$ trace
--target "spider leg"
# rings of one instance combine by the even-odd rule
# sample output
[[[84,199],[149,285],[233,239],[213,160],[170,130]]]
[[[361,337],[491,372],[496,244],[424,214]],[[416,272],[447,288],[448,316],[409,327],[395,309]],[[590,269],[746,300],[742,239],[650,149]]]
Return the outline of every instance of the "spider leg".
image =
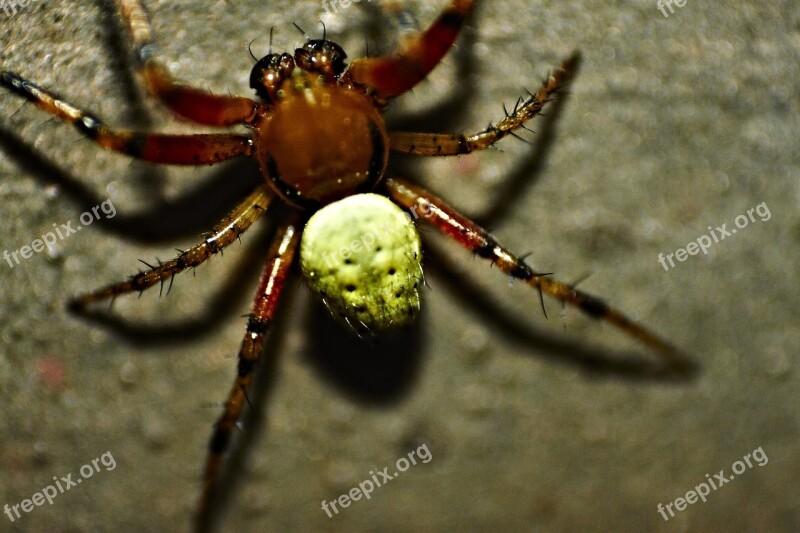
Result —
[[[535,94],[531,94],[524,100],[519,100],[511,112],[506,111],[506,116],[495,125],[491,125],[486,129],[470,135],[464,134],[456,135],[431,133],[389,132],[390,148],[396,151],[431,156],[448,156],[464,154],[489,147],[507,135],[513,135],[516,129],[524,127],[524,123],[536,116],[555,94],[569,82],[580,61],[580,56],[576,51],[562,63],[561,67],[553,72]]]
[[[438,18],[425,31],[413,38],[404,39],[400,49],[389,55],[375,58],[360,58],[353,61],[343,77],[343,81],[371,88],[379,100],[385,100],[399,95],[413,88],[431,72],[449,50],[457,38],[464,23],[472,12],[475,0],[452,0]]]
[[[507,274],[563,302],[575,306],[592,318],[605,321],[622,330],[657,352],[672,370],[684,374],[690,373],[693,369],[693,363],[666,341],[594,296],[578,290],[574,286],[558,281],[547,275],[534,273],[527,264],[498,243],[488,232],[459,213],[436,196],[402,179],[392,178],[387,180],[385,186],[391,199],[403,208],[425,213],[424,218],[442,232],[479,256],[490,260]]]
[[[246,397],[246,391],[252,380],[255,367],[261,353],[265,335],[273,319],[288,272],[292,264],[300,239],[302,228],[299,218],[295,214],[290,221],[280,227],[274,239],[269,254],[269,258],[262,275],[247,323],[246,332],[239,351],[237,373],[222,414],[217,422],[209,444],[209,450],[205,467],[202,493],[197,514],[201,521],[205,517],[217,482],[224,455],[230,441],[231,432],[240,416]]]
[[[4,71],[0,73],[0,85],[9,89],[51,114],[74,125],[78,131],[105,149],[123,153],[142,160],[168,164],[189,165],[212,164],[241,155],[250,155],[253,149],[250,137],[241,135],[223,134],[172,135],[164,134],[151,134],[114,130],[104,125],[100,119],[77,108],[12,72]]]
[[[129,30],[135,54],[136,65],[144,80],[147,90],[178,115],[204,125],[217,126],[226,126],[245,123],[250,124],[255,122],[263,105],[246,97],[212,95],[208,91],[190,87],[179,82],[170,75],[167,68],[158,56],[158,50],[153,38],[153,34],[147,14],[139,0],[118,0],[122,16]]]
[[[241,236],[264,212],[274,196],[267,187],[263,185],[251,194],[211,231],[202,242],[181,253],[176,258],[137,274],[125,281],[110,285],[89,293],[75,297],[69,304],[74,311],[82,311],[91,303],[133,292],[140,292],[158,283],[163,285],[164,281],[187,269],[196,267],[213,255],[218,253]]]

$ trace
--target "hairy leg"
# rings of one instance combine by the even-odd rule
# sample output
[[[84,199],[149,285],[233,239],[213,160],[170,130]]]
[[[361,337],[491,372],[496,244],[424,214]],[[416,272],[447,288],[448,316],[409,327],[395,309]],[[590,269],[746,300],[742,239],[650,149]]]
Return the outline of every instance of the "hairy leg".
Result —
[[[693,369],[693,364],[671,344],[629,318],[599,299],[577,289],[573,286],[556,280],[546,275],[534,273],[524,262],[498,243],[489,233],[456,211],[434,195],[404,180],[393,178],[387,180],[385,186],[391,199],[404,208],[426,213],[424,218],[441,231],[479,256],[490,260],[509,275],[568,304],[575,306],[592,318],[605,321],[624,331],[657,352],[674,371],[689,374]]]
[[[256,122],[263,104],[244,97],[212,95],[207,91],[190,87],[180,83],[171,76],[163,62],[159,59],[157,46],[155,45],[148,16],[139,0],[118,0],[122,15],[130,34],[137,66],[144,80],[147,90],[178,115],[204,125],[219,126]]]
[[[106,149],[126,154],[142,160],[168,164],[189,165],[212,164],[241,155],[250,155],[253,149],[251,140],[248,136],[228,134],[207,134],[185,135],[152,134],[114,130],[104,125],[100,119],[79,109],[12,72],[4,71],[0,73],[0,85],[19,95],[51,114],[74,125],[78,131],[94,142]]]
[[[231,433],[241,413],[246,397],[246,391],[252,380],[255,367],[261,353],[265,335],[274,317],[288,272],[292,264],[300,239],[302,228],[299,218],[293,215],[290,221],[280,227],[273,241],[247,324],[246,332],[239,351],[237,374],[225,405],[224,412],[217,421],[210,443],[204,474],[203,488],[198,511],[198,530],[206,526],[203,522],[217,482],[224,455],[230,441]]]
[[[526,100],[520,99],[511,112],[506,111],[506,116],[496,125],[490,125],[487,129],[471,135],[463,134],[458,135],[429,133],[389,132],[390,148],[396,151],[421,155],[436,156],[448,156],[464,154],[489,147],[507,135],[515,135],[514,130],[524,127],[524,123],[539,114],[547,102],[570,81],[580,62],[580,56],[576,51],[562,63],[561,67],[553,72],[535,94],[530,94]]]
[[[129,280],[107,286],[96,291],[75,297],[69,304],[72,309],[79,312],[84,310],[91,303],[133,292],[140,292],[158,283],[162,284],[169,279],[171,285],[173,277],[184,270],[197,267],[213,255],[220,252],[237,239],[263,214],[273,197],[269,189],[262,185],[239,205],[206,236],[203,242],[181,253],[176,258],[133,276]]]
[[[378,99],[382,101],[399,95],[411,89],[426,77],[435,67],[449,50],[457,38],[463,25],[472,12],[475,0],[453,0],[427,30],[413,38],[404,39],[400,49],[387,56],[371,58],[360,58],[353,61],[344,75],[344,82],[351,81],[358,85],[371,88]]]

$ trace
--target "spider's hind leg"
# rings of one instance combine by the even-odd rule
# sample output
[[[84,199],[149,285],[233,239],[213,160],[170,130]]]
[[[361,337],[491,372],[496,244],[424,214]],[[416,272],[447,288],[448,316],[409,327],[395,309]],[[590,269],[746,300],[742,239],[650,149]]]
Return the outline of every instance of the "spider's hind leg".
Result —
[[[462,134],[458,135],[434,133],[389,132],[390,148],[396,151],[418,155],[437,156],[448,156],[465,154],[487,148],[508,135],[516,135],[515,130],[525,127],[525,123],[538,115],[546,104],[571,81],[580,63],[580,55],[576,52],[563,61],[562,65],[551,74],[535,94],[530,94],[528,98],[520,99],[511,111],[506,110],[505,117],[496,124],[474,134]]]
[[[442,232],[479,256],[490,260],[507,274],[565,303],[576,307],[590,317],[607,322],[638,340],[656,352],[674,373],[688,375],[695,371],[695,364],[664,339],[629,318],[600,299],[578,290],[574,286],[558,281],[547,275],[534,273],[525,263],[500,244],[485,230],[430,193],[404,180],[393,178],[386,181],[385,186],[391,199],[405,209],[426,214],[424,218]]]
[[[157,47],[154,42],[152,29],[147,14],[139,0],[118,0],[123,18],[129,31],[134,49],[136,64],[144,80],[147,90],[178,115],[201,124],[213,126],[226,126],[245,123],[250,124],[257,120],[263,105],[246,97],[213,95],[206,90],[190,87],[179,82],[170,75],[167,68],[159,58]]]
[[[187,269],[196,267],[240,237],[265,211],[273,197],[271,192],[262,185],[238,206],[209,233],[201,243],[181,253],[175,258],[133,276],[128,280],[107,286],[90,293],[75,297],[69,304],[74,311],[81,312],[91,303],[133,292],[140,292],[158,283],[162,284],[169,279],[171,284],[173,276]]]
[[[274,238],[248,320],[246,331],[239,351],[237,373],[222,414],[217,422],[209,444],[209,449],[204,473],[203,486],[197,517],[196,530],[202,531],[209,526],[208,520],[209,506],[214,495],[223,461],[224,454],[230,443],[231,434],[240,416],[246,397],[246,392],[252,381],[254,371],[261,354],[265,336],[274,318],[282,291],[300,241],[302,227],[298,216],[294,215],[290,221],[280,227]]]

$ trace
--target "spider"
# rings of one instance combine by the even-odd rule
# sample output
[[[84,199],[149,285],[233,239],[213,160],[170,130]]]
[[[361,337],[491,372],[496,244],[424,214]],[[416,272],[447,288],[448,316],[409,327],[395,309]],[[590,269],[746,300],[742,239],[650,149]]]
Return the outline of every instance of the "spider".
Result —
[[[139,0],[117,0],[134,50],[136,65],[149,93],[179,116],[199,124],[216,127],[246,125],[248,134],[227,133],[172,135],[117,130],[12,72],[0,72],[0,84],[56,117],[74,125],[79,132],[103,148],[149,162],[178,165],[215,164],[241,155],[257,159],[265,180],[198,244],[169,260],[122,281],[76,297],[68,304],[73,311],[85,313],[90,304],[172,281],[177,273],[196,267],[238,239],[276,202],[292,207],[276,231],[247,320],[234,382],[210,440],[197,516],[204,517],[214,493],[233,429],[239,420],[268,329],[275,316],[288,273],[298,257],[310,287],[335,317],[359,331],[376,332],[409,323],[419,308],[418,290],[422,276],[419,237],[407,213],[424,213],[424,220],[476,255],[489,261],[509,276],[578,309],[591,317],[611,324],[655,351],[673,372],[688,373],[692,363],[666,341],[601,300],[547,274],[535,272],[527,263],[496,241],[493,236],[439,198],[399,176],[385,176],[390,151],[426,156],[456,156],[488,148],[535,117],[569,81],[579,62],[577,51],[561,63],[536,91],[521,99],[499,122],[473,134],[387,132],[381,113],[387,104],[425,79],[451,48],[474,9],[477,0],[452,0],[426,30],[407,38],[391,55],[359,58],[347,64],[344,49],[329,39],[309,39],[293,53],[271,53],[256,61],[249,79],[258,99],[217,95],[183,84],[170,75],[159,55],[145,9]],[[319,259],[341,233],[349,235],[362,230],[363,250],[338,256],[333,262]],[[383,233],[366,243],[366,233],[380,226]]]

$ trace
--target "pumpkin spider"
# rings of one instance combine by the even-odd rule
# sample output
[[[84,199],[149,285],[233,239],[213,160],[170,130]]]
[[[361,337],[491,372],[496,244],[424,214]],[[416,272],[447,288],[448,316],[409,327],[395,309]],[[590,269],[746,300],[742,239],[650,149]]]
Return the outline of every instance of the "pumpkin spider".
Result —
[[[248,134],[229,133],[170,135],[117,130],[12,72],[0,72],[0,84],[51,114],[74,125],[84,136],[106,149],[150,162],[179,165],[213,164],[244,155],[258,160],[265,180],[197,245],[128,279],[73,298],[70,309],[84,313],[90,304],[172,281],[176,274],[197,266],[238,239],[277,201],[293,208],[276,231],[254,299],[239,352],[236,377],[210,441],[198,511],[197,528],[205,528],[204,518],[214,493],[232,431],[240,417],[267,332],[275,316],[288,273],[299,253],[301,265],[310,285],[335,316],[360,333],[394,328],[412,321],[420,305],[417,290],[421,281],[419,238],[407,213],[423,213],[426,221],[476,255],[489,260],[508,275],[593,317],[611,324],[655,351],[672,372],[688,373],[692,363],[666,341],[597,298],[529,267],[525,261],[500,244],[485,230],[434,195],[398,176],[385,176],[390,151],[440,157],[466,154],[490,147],[534,118],[566,86],[580,61],[577,52],[566,59],[536,91],[523,98],[495,124],[473,134],[388,132],[381,114],[388,103],[420,83],[447,54],[473,10],[477,0],[452,0],[427,30],[406,39],[394,53],[386,56],[359,58],[347,64],[344,49],[329,39],[310,39],[292,53],[270,53],[256,62],[249,80],[259,99],[211,94],[173,80],[159,56],[145,9],[139,0],[117,0],[129,32],[138,68],[148,92],[179,116],[199,124],[216,127],[247,126]],[[350,258],[320,268],[317,243],[328,243],[341,230],[336,219],[363,208],[367,214],[351,228],[369,228],[385,222],[392,237],[371,243],[358,258],[369,262],[380,253],[397,251],[383,273],[375,264],[355,266]],[[372,211],[361,202],[366,198],[383,205]],[[388,297],[379,294],[388,287]]]

